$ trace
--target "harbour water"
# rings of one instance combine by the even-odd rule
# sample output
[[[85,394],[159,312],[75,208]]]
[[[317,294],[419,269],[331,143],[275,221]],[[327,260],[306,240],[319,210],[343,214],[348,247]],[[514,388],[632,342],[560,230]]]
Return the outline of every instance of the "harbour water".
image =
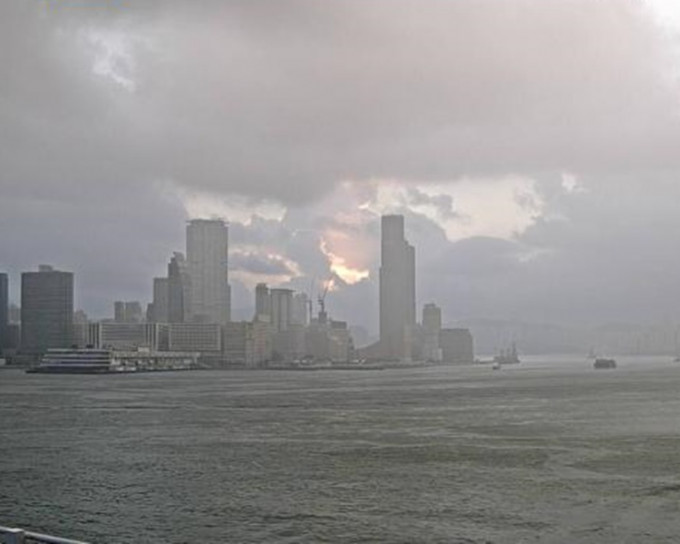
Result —
[[[376,371],[258,372],[225,372],[213,371],[92,376],[44,376],[6,370],[0,374],[0,523],[100,543],[346,542],[575,543],[636,543],[677,542],[680,528],[680,365],[669,358],[619,359],[616,371],[594,371],[591,360],[541,357],[493,372],[489,366],[413,368]]]

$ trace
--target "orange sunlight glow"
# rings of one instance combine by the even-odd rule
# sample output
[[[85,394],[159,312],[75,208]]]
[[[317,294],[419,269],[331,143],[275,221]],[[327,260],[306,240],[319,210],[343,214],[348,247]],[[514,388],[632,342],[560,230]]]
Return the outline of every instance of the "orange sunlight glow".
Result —
[[[331,271],[346,283],[352,285],[357,283],[369,277],[369,270],[363,269],[355,268],[346,263],[346,259],[332,252],[328,247],[326,241],[322,239],[321,242],[320,249],[328,259]],[[330,281],[329,290],[333,291],[335,286],[332,279]]]

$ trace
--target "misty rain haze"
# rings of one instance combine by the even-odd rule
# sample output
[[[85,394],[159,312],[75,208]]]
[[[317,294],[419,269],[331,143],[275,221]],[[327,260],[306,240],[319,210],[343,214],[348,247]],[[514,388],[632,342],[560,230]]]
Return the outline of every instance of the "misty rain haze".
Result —
[[[677,539],[680,351],[680,10],[675,0],[351,0],[109,1],[7,0],[0,2],[0,440],[0,524],[94,542],[593,542],[672,542]]]

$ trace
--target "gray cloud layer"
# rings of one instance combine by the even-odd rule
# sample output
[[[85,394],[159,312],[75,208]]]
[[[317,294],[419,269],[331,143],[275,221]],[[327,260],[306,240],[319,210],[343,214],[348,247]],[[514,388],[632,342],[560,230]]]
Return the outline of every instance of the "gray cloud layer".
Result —
[[[341,178],[453,179],[461,174],[622,171],[677,165],[678,122],[675,95],[669,84],[670,62],[664,37],[636,2],[626,0],[550,2],[535,0],[453,2],[430,0],[426,7],[413,0],[378,0],[323,3],[296,1],[205,3],[124,3],[101,8],[53,2],[17,2],[3,2],[0,60],[10,74],[2,80],[3,184],[46,191],[44,178],[49,172],[51,192],[81,191],[83,187],[125,180],[173,179],[184,185],[274,197],[291,203],[315,197]],[[91,72],[106,48],[93,37],[117,37],[129,55],[114,55],[111,69],[135,82],[134,93]]]
[[[461,176],[523,175],[535,179],[547,206],[534,226],[511,241],[478,238],[449,243],[438,225],[405,209],[421,265],[419,292],[423,300],[440,300],[453,318],[483,315],[559,320],[642,318],[676,315],[673,302],[680,297],[674,278],[680,270],[673,248],[680,223],[676,209],[680,130],[671,46],[639,2],[628,0],[546,2],[542,0],[489,1],[395,0],[216,2],[113,2],[105,5],[11,0],[0,5],[0,266],[14,274],[46,261],[77,271],[81,304],[101,314],[113,298],[148,298],[151,276],[162,274],[170,251],[183,248],[183,206],[162,182],[169,181],[186,188],[277,200],[290,208],[282,222],[262,219],[231,226],[234,244],[276,247],[309,278],[328,277],[328,260],[319,247],[319,231],[341,225],[359,239],[377,241],[377,221],[352,226],[332,216],[311,218],[307,208],[344,179],[392,178],[406,182],[454,181]],[[375,322],[373,279],[330,295],[342,318],[361,310],[368,325]],[[457,218],[456,198],[428,195],[411,188],[412,205],[428,203],[447,219]],[[574,172],[589,191],[571,194],[561,188],[557,173]],[[239,263],[244,269],[273,270],[284,265],[253,255]],[[376,254],[368,267],[376,272]]]

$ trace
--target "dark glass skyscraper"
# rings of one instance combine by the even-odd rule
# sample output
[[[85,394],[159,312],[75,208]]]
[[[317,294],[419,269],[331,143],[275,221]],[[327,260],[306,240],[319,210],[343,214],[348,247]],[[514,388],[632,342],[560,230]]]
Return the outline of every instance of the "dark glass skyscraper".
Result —
[[[73,341],[74,293],[74,278],[73,273],[53,270],[50,266],[41,266],[38,272],[22,272],[21,293],[21,352],[28,354],[39,354],[50,348],[69,348]]]
[[[412,341],[415,325],[415,248],[406,241],[404,233],[404,217],[400,215],[387,215],[382,217],[381,226],[380,304],[380,345],[382,357],[403,360],[410,359],[412,354]]]
[[[181,323],[187,321],[187,308],[190,295],[190,284],[186,261],[182,253],[175,252],[168,266],[168,322],[173,323]]]
[[[156,322],[165,323],[169,322],[169,278],[165,277],[158,277],[153,279],[153,299],[151,321]]]
[[[271,299],[269,287],[264,283],[258,283],[255,290],[255,319],[262,318],[271,318]]]

